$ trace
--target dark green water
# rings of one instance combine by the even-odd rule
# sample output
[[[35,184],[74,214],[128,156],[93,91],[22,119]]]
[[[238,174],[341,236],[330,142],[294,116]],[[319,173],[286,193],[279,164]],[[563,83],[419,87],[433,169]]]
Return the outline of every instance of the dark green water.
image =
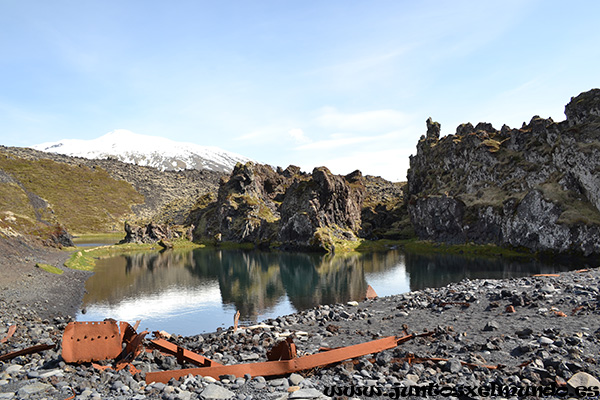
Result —
[[[574,263],[545,263],[538,261],[513,261],[500,258],[493,259],[473,258],[440,254],[412,254],[394,250],[383,253],[329,255],[229,250],[197,249],[192,251],[174,251],[143,253],[100,260],[94,274],[87,282],[83,308],[85,312],[79,314],[78,319],[91,321],[111,318],[133,322],[141,318],[141,328],[188,335],[213,331],[220,326],[232,326],[235,313],[239,309],[243,323],[251,323],[323,304],[341,303],[353,300],[362,300],[369,283],[380,297],[430,287],[438,287],[467,278],[484,278],[497,279],[568,270],[584,267]]]

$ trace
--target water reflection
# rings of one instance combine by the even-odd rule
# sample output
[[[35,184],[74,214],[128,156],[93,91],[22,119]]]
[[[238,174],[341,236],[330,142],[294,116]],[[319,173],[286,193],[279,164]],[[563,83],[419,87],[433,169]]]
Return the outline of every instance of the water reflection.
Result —
[[[164,329],[181,334],[193,334],[205,331],[213,331],[217,326],[232,326],[233,316],[238,309],[244,322],[252,322],[320,305],[363,299],[368,284],[372,285],[380,296],[395,294],[427,287],[436,287],[465,278],[503,278],[572,269],[570,264],[548,265],[538,261],[520,262],[497,259],[474,259],[440,254],[426,255],[390,251],[385,253],[326,255],[204,249],[190,251],[148,252],[100,260],[95,273],[86,284],[87,293],[84,299],[85,314],[79,314],[79,320],[96,320],[108,317],[131,321],[142,318],[142,327],[154,330]]]

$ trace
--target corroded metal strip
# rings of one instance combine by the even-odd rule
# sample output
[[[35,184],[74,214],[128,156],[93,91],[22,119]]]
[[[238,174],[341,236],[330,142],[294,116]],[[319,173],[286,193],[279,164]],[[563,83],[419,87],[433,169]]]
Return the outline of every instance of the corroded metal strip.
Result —
[[[99,322],[72,322],[67,325],[63,334],[62,347],[62,356],[66,363],[75,363],[97,361],[116,358],[122,351],[121,343],[122,343],[118,325],[115,321],[108,320]]]
[[[331,350],[326,352],[309,355],[290,360],[272,361],[232,365],[185,369],[156,372],[150,372],[146,374],[146,381],[148,384],[152,382],[159,382],[166,383],[172,378],[178,379],[189,374],[196,375],[209,376],[218,379],[222,375],[234,375],[238,377],[242,377],[246,374],[253,376],[278,376],[327,365],[377,352],[396,347],[399,339],[393,336],[382,339]]]
[[[177,345],[167,341],[163,339],[155,339],[150,341],[151,345],[159,350],[164,352],[168,354],[174,355],[179,357],[183,360],[203,367],[220,366],[222,365],[215,361],[198,354],[186,349],[184,349]]]
[[[235,314],[234,319],[234,332],[236,332],[237,331],[240,315],[239,309]]]
[[[0,343],[6,343],[10,337],[12,337],[16,331],[16,325],[11,325],[8,329],[7,336],[1,339],[0,338]]]
[[[27,348],[13,352],[5,354],[0,356],[0,361],[4,361],[12,359],[22,355],[37,353],[46,350],[53,349],[55,346],[55,344],[47,345],[41,344],[43,345],[38,345]]]

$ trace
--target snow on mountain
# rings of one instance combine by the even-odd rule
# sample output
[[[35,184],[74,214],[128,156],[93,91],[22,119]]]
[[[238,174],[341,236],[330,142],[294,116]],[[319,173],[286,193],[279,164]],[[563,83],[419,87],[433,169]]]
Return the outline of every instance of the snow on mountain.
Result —
[[[32,146],[33,149],[49,152],[92,159],[98,159],[115,158],[121,161],[138,165],[155,167],[161,170],[206,169],[221,172],[231,172],[236,163],[252,161],[248,158],[213,146],[202,146],[191,143],[178,142],[165,138],[139,134],[123,129],[118,129],[93,140],[67,139],[56,142],[44,143]]]

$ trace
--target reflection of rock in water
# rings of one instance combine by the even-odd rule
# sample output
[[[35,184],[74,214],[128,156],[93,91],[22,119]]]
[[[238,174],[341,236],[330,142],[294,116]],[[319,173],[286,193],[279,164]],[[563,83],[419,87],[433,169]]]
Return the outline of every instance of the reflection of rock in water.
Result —
[[[391,251],[367,253],[361,253],[361,258],[360,258],[364,272],[366,273],[383,272],[391,269],[398,265],[404,263],[404,254],[397,250],[389,250]]]
[[[269,253],[251,252],[222,252],[221,266],[218,277],[223,303],[232,303],[240,312],[242,320],[256,320],[258,314],[273,306],[286,294],[282,285],[279,266],[276,257]]]
[[[140,253],[121,256],[99,261],[94,274],[86,283],[86,289],[87,293],[84,298],[84,304],[95,303],[101,303],[116,304],[127,298],[133,298],[156,294],[171,288],[195,288],[207,280],[199,275],[194,276],[191,272],[195,261],[191,252],[178,252],[168,251],[161,253]]]
[[[405,257],[406,269],[410,276],[410,291],[418,290],[429,287],[441,287],[453,282],[457,282],[463,279],[500,279],[561,271],[566,271],[573,268],[573,263],[557,265],[551,265],[538,260],[512,260],[500,257],[478,258],[457,255],[436,253],[428,254],[406,253]]]
[[[256,320],[257,315],[274,306],[287,294],[290,303],[299,311],[321,304],[339,303],[362,298],[366,290],[366,283],[363,270],[365,266],[372,270],[391,268],[391,262],[383,262],[384,266],[374,266],[381,261],[381,257],[371,255],[367,257],[360,255],[322,255],[312,254],[226,251],[220,252],[218,277],[223,303],[232,304],[240,311],[242,320]],[[215,252],[206,253],[206,257],[214,257]],[[196,260],[195,268],[202,264]]]
[[[326,255],[322,256],[308,255],[301,257],[288,258],[282,257],[281,264],[282,280],[290,301],[298,311],[313,307],[319,304],[333,304],[361,298],[366,291],[366,283],[360,255],[353,254],[351,255]]]

